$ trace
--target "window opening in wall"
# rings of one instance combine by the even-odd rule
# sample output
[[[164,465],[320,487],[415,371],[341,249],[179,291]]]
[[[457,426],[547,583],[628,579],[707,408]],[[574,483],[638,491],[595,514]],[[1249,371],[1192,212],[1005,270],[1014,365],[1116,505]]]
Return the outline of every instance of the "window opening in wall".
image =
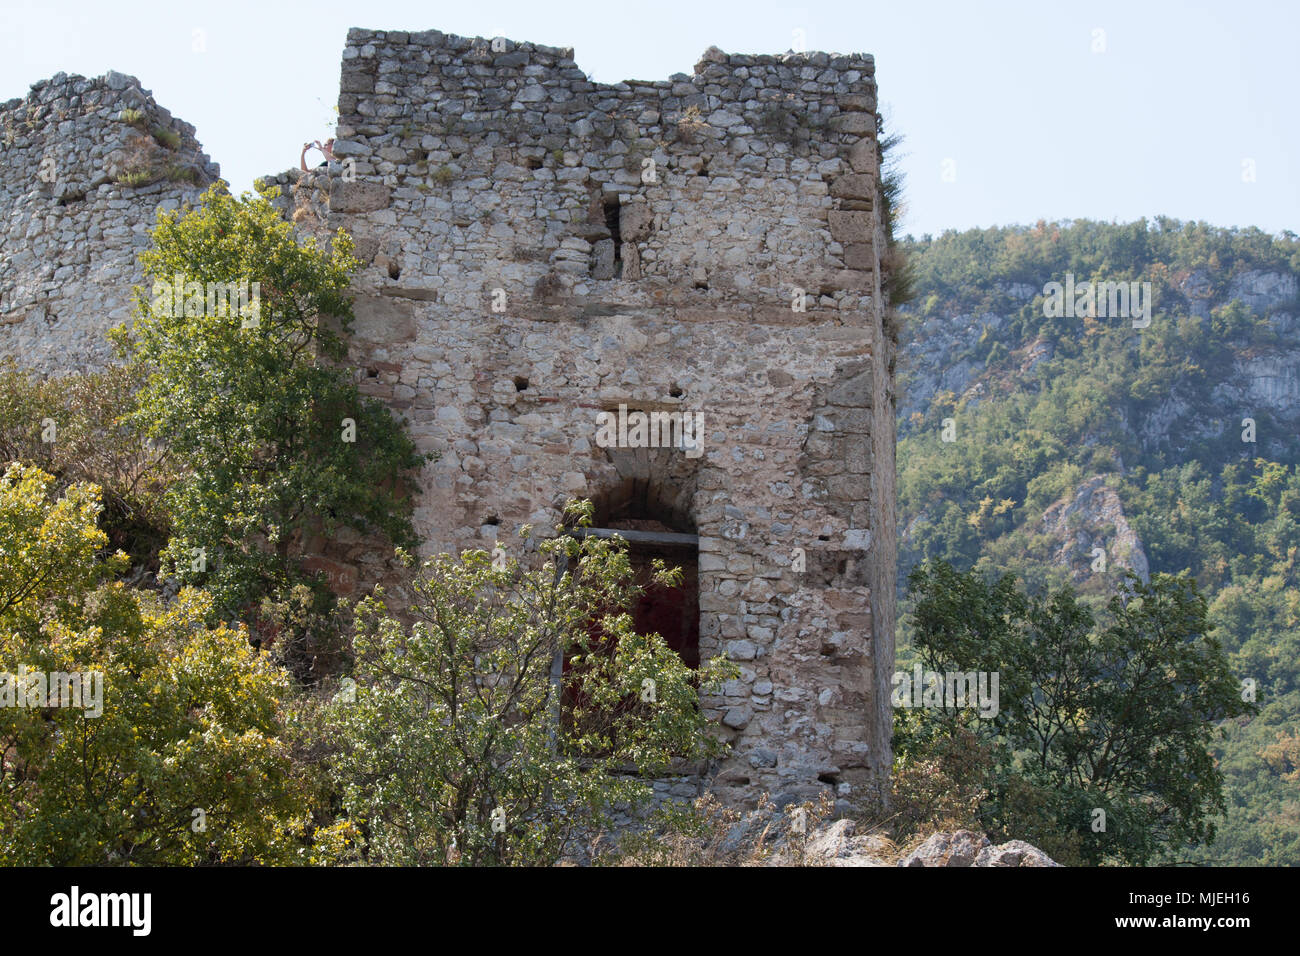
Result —
[[[618,521],[619,527],[575,529],[573,534],[603,537],[622,536],[628,543],[628,554],[635,582],[643,591],[632,610],[635,629],[640,633],[655,632],[694,670],[700,663],[699,638],[699,620],[698,535],[674,532],[660,522],[649,520]],[[667,566],[682,569],[682,583],[676,587],[666,587],[652,583],[653,561],[661,558]]]
[[[673,526],[655,518],[625,517],[629,511],[637,511],[634,503],[626,503],[612,516],[601,503],[596,516],[602,527],[574,528],[569,532],[577,536],[621,537],[625,540],[635,582],[643,589],[631,611],[634,628],[638,633],[657,632],[692,670],[700,666],[698,537],[695,533],[675,530]],[[572,660],[565,660],[560,668],[563,685],[561,700],[566,719],[574,719],[575,713],[583,713],[593,722],[602,722],[602,715],[589,710],[574,677],[576,673]],[[653,584],[653,562],[657,557],[669,566],[682,569],[682,583],[675,588]],[[617,705],[618,709],[648,706],[633,697]],[[600,635],[597,615],[593,614],[591,624],[593,638]],[[612,655],[614,646],[602,649]]]
[[[614,277],[622,277],[622,257],[621,252],[622,240],[620,228],[620,204],[617,195],[603,197],[602,202],[605,223],[611,235],[614,245]]]

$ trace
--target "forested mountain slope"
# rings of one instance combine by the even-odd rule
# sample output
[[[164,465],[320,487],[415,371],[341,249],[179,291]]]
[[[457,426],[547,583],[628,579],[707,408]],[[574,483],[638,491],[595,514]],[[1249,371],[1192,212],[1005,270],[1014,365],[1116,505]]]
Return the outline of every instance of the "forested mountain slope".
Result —
[[[944,558],[960,569],[1014,570],[1032,590],[1070,580],[1084,596],[1111,594],[1123,570],[1193,574],[1210,604],[1212,618],[1242,680],[1254,680],[1260,714],[1231,724],[1216,754],[1227,776],[1228,811],[1214,845],[1189,852],[1188,859],[1229,863],[1300,864],[1300,480],[1300,241],[1290,232],[1277,238],[1253,229],[1229,230],[1162,219],[1122,225],[1078,221],[953,233],[904,243],[916,270],[916,297],[903,311],[899,407],[900,593],[912,565],[926,557]],[[1086,282],[1124,283],[1102,289],[1091,310],[1081,292]],[[907,616],[901,616],[900,657],[909,660]]]

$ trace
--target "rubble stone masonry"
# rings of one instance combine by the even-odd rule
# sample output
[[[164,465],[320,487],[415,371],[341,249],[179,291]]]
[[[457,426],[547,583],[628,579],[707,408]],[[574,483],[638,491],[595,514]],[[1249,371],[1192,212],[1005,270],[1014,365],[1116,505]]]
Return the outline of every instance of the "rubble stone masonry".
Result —
[[[701,704],[733,746],[730,757],[692,777],[730,801],[748,803],[764,790],[785,801],[832,787],[842,800],[865,796],[888,776],[895,575],[893,351],[881,288],[882,222],[873,59],[823,53],[745,56],[709,49],[690,75],[606,85],[591,82],[567,49],[448,35],[353,29],[343,53],[335,163],[305,174],[295,170],[265,180],[283,188],[278,203],[304,234],[353,233],[359,258],[351,357],[363,387],[405,418],[421,450],[439,453],[420,475],[415,517],[425,553],[501,545],[519,551],[518,526],[551,527],[567,497],[594,498],[600,525],[697,535],[700,655],[727,652],[741,675]],[[38,105],[38,116],[0,156],[6,235],[0,266],[0,352],[49,371],[83,366],[104,354],[90,339],[124,317],[121,285],[154,207],[189,195],[167,179],[138,191],[95,172],[113,152],[113,84],[56,78],[68,92],[5,104],[5,122]],[[597,438],[599,415],[682,412],[703,423],[695,447],[605,447]],[[383,579],[385,564],[374,543],[344,536],[319,560],[349,589],[363,591]],[[63,202],[31,165],[52,142],[96,144],[76,156],[78,201]],[[82,109],[82,119],[57,119],[56,108]],[[189,149],[193,131],[172,121]]]
[[[131,317],[133,286],[142,280],[136,255],[147,247],[157,208],[173,209],[196,198],[220,173],[197,144],[194,129],[157,105],[136,78],[117,73],[94,79],[62,73],[33,85],[27,97],[0,103],[0,357],[12,357],[27,367],[53,374],[103,366],[112,355],[105,331]]]

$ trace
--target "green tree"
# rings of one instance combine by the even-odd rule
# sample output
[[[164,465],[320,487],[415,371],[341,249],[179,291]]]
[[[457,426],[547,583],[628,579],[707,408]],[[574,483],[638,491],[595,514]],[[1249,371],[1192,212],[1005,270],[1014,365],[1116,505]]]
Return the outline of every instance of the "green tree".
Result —
[[[899,421],[900,600],[907,570],[924,558],[948,559],[961,569],[1011,571],[1034,593],[1076,579],[1081,602],[1100,615],[1116,585],[1114,572],[1083,576],[1069,541],[1042,524],[1043,511],[1097,473],[1115,491],[1155,573],[1190,574],[1207,598],[1210,616],[1239,676],[1256,680],[1261,713],[1223,723],[1226,736],[1211,748],[1225,777],[1226,814],[1215,821],[1219,837],[1213,847],[1188,851],[1187,858],[1203,862],[1296,863],[1294,790],[1258,754],[1267,743],[1296,726],[1300,662],[1300,441],[1288,409],[1266,400],[1238,410],[1224,400],[1240,387],[1241,368],[1284,358],[1288,320],[1296,303],[1280,301],[1266,309],[1228,300],[1233,278],[1251,270],[1295,274],[1300,255],[1295,234],[1267,235],[1256,229],[1225,229],[1162,218],[1125,225],[1084,222],[954,232],[906,244],[917,269],[919,302],[938,299],[933,322],[910,326],[913,352],[939,361],[915,366],[925,378],[977,358],[971,319],[992,311],[1003,319],[995,337],[1009,355],[976,372],[980,398],[962,403],[943,391]],[[1082,278],[1151,282],[1155,310],[1150,328],[1104,322],[1087,329],[1078,318],[1044,319],[1041,296],[1023,302],[1007,293],[1007,283],[1022,282],[1034,290],[1068,272]],[[1021,819],[1053,820],[1047,799],[1022,787]],[[959,418],[958,442],[942,446],[935,438],[941,417]],[[999,522],[980,513],[984,498],[1017,502]],[[910,623],[903,614],[898,647],[908,653]],[[1051,342],[1052,356],[1025,363]],[[1257,443],[1247,440],[1247,416]]]
[[[1048,843],[1066,833],[1083,862],[1123,861],[1132,865],[1178,855],[1188,846],[1214,840],[1213,814],[1223,810],[1223,776],[1209,753],[1221,720],[1253,712],[1207,619],[1207,606],[1191,578],[1156,574],[1148,585],[1130,573],[1098,622],[1068,586],[1041,598],[1021,594],[1010,574],[988,582],[977,572],[958,573],[946,564],[930,562],[915,568],[909,579],[915,598],[915,643],[925,667],[939,671],[984,671],[1000,673],[999,710],[990,721],[948,711],[937,718],[975,729],[1000,747],[1002,760],[981,813],[988,827]],[[1032,806],[1037,819],[1026,833],[1025,808]],[[1105,811],[1105,830],[1097,828],[1096,810]]]
[[[368,534],[380,532],[399,545],[412,545],[411,508],[400,478],[423,459],[380,401],[360,395],[346,366],[345,334],[353,315],[346,288],[357,264],[348,235],[341,230],[323,250],[311,238],[301,245],[266,197],[232,197],[217,184],[206,192],[199,209],[159,213],[151,248],[140,256],[147,284],[137,295],[139,313],[130,331],[116,330],[115,342],[144,377],[133,419],[147,434],[166,443],[184,471],[167,494],[174,533],[163,555],[165,568],[185,582],[205,584],[226,619],[255,607],[257,600],[306,578],[298,563],[304,539],[346,525]],[[246,302],[223,309],[223,300],[247,283]]]
[[[637,804],[651,793],[644,775],[666,771],[674,757],[700,757],[717,751],[697,702],[699,687],[713,687],[735,670],[718,659],[693,672],[656,634],[636,634],[628,608],[638,593],[624,542],[571,536],[563,530],[537,547],[544,560],[535,570],[481,551],[439,556],[424,564],[414,584],[415,599],[402,621],[389,614],[380,599],[366,598],[357,611],[355,686],[331,705],[330,725],[340,747],[332,762],[346,814],[333,832],[346,828],[363,837],[371,864],[550,864],[573,846],[574,837],[601,827],[614,804]],[[570,506],[580,525],[590,524],[591,504]],[[677,583],[679,575],[659,565],[655,575],[660,583]]]
[[[163,496],[174,475],[167,446],[151,441],[131,425],[130,418],[141,382],[136,370],[117,366],[93,372],[42,379],[7,360],[0,362],[0,461],[17,461],[36,466],[56,477],[60,489],[81,481],[99,486],[104,507],[99,524],[107,532],[110,546],[128,551],[134,564],[151,565],[166,542],[169,524]]]
[[[105,560],[96,557],[108,538],[95,524],[101,508],[97,487],[76,483],[58,500],[49,500],[54,478],[36,469],[13,465],[0,480],[0,810],[0,865],[195,864],[285,862],[296,858],[306,820],[281,734],[280,701],[288,689],[288,676],[250,648],[245,632],[203,626],[211,601],[201,592],[187,588],[165,609],[154,594],[107,581],[126,559],[121,554]]]

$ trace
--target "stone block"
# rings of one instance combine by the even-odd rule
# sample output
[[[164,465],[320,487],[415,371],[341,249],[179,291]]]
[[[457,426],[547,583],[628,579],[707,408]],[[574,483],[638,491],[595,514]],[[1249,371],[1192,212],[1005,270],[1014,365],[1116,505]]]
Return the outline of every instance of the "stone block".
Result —
[[[302,562],[303,569],[309,572],[322,574],[330,591],[337,595],[349,595],[355,591],[357,583],[357,570],[353,567],[320,555],[311,555],[304,558]]]
[[[869,173],[874,171],[877,162],[876,145],[872,139],[863,138],[854,143],[849,152],[849,163],[854,172],[861,173]]]
[[[875,195],[876,187],[874,177],[865,173],[849,173],[840,176],[833,180],[830,187],[830,194],[833,198],[848,199],[873,200]]]
[[[847,212],[841,211],[830,211],[827,216],[832,238],[844,244],[861,243],[870,243],[873,237],[874,225],[871,213],[860,211]]]
[[[363,182],[347,182],[341,179],[335,179],[331,184],[329,200],[331,213],[363,213],[387,208],[390,204],[391,196],[389,188],[379,184]]]
[[[594,243],[592,247],[591,264],[590,272],[593,279],[602,280],[613,279],[615,270],[614,247],[614,239],[603,239]]]
[[[860,370],[847,369],[838,376],[835,384],[829,388],[826,394],[828,403],[834,405],[861,408],[871,408],[874,383],[872,367],[865,363],[860,363]]]
[[[873,246],[867,243],[845,244],[844,259],[846,268],[853,271],[874,272],[877,264]]]
[[[844,112],[832,117],[829,125],[832,131],[856,134],[860,135],[874,132],[875,128],[874,116],[870,113],[856,112]]]
[[[633,202],[622,206],[619,211],[620,231],[621,238],[625,242],[639,242],[649,237],[654,223],[654,215],[647,202]]]
[[[353,309],[355,318],[350,329],[354,338],[373,343],[392,344],[414,340],[416,333],[413,301],[386,296],[359,296],[355,298]]]

